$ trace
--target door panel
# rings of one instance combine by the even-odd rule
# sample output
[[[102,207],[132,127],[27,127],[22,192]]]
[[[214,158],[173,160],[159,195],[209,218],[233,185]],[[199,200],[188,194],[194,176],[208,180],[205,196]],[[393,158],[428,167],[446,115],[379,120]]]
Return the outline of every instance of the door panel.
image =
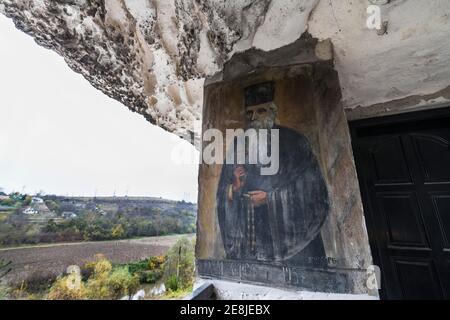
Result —
[[[440,230],[443,241],[443,249],[447,249],[450,250],[450,241],[449,243],[450,235],[450,193],[444,194],[431,194],[430,196],[432,200],[433,204],[433,209],[437,219],[438,219],[439,225]]]
[[[374,262],[381,267],[382,281],[381,297],[388,299],[450,299],[450,114],[450,108],[436,111],[425,112],[368,120],[358,121],[351,123],[352,141],[365,212],[367,226]]]
[[[450,181],[450,154],[448,141],[436,135],[410,135],[414,143],[425,181],[434,183],[441,182],[446,182]]]
[[[368,152],[370,153],[372,165],[372,176],[375,184],[407,183],[412,181],[407,166],[403,148],[400,138],[401,137],[396,136],[386,139],[372,139],[368,141]],[[389,161],[390,166],[384,165]]]
[[[416,261],[408,261],[400,259],[395,260],[396,270],[399,277],[402,294],[404,299],[442,299],[443,297],[440,282],[436,268],[432,260],[420,262]],[[411,279],[415,279],[414,283]]]
[[[386,193],[377,194],[379,213],[386,221],[388,237],[388,245],[426,247],[430,247],[425,235],[425,231],[421,214],[417,199],[415,193],[404,193],[400,194]]]

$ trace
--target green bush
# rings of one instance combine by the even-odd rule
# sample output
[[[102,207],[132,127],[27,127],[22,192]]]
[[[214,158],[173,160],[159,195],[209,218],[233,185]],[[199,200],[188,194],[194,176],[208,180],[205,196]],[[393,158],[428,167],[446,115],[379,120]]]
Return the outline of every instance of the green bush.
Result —
[[[169,290],[173,291],[177,291],[180,287],[180,282],[179,278],[175,275],[169,275],[165,282],[165,287]]]
[[[136,262],[131,262],[125,265],[129,267],[128,268],[130,273],[134,274],[149,270],[149,260],[147,259],[145,260],[144,260]]]
[[[126,267],[122,267],[115,270],[110,274],[107,281],[107,285],[110,293],[110,297],[114,299],[118,299],[124,296],[128,295],[132,295],[136,293],[139,286],[139,279],[136,275],[134,276],[131,275]]]
[[[162,278],[164,273],[163,269],[165,260],[166,260],[165,256],[154,256],[147,259],[136,262],[132,262],[124,265],[122,265],[128,267],[129,272],[133,275],[137,275],[139,279],[140,283],[154,284]]]
[[[143,283],[150,284],[154,284],[158,281],[163,277],[163,270],[161,269],[157,270],[154,270],[142,271],[138,273],[139,279],[140,282]]]

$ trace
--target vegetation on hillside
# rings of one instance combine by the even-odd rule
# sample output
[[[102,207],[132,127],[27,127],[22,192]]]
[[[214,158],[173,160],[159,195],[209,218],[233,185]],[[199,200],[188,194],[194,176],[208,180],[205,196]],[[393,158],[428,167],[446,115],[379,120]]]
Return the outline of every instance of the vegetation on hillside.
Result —
[[[56,222],[51,219],[43,228],[39,238],[39,242],[52,242],[75,241],[81,240],[84,241],[91,241],[124,239],[138,237],[158,236],[172,234],[183,234],[196,232],[192,224],[186,225],[176,218],[160,216],[154,219],[143,217],[132,217],[124,215],[120,213],[104,216],[89,212],[85,212],[76,218],[60,222]]]

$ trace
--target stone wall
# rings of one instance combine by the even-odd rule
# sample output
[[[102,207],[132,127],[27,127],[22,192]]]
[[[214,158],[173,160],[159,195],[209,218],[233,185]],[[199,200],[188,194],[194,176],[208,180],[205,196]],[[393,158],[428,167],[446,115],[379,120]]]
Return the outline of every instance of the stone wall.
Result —
[[[327,41],[321,42],[306,35],[292,45],[267,53],[254,49],[235,56],[225,66],[223,72],[206,81],[204,96],[203,130],[214,128],[223,132],[227,129],[243,128],[245,124],[245,91],[250,86],[268,82],[274,83],[274,103],[278,109],[278,126],[308,141],[312,154],[310,161],[317,161],[319,172],[297,178],[309,181],[302,186],[300,181],[293,184],[297,186],[296,195],[289,196],[296,201],[286,204],[295,208],[274,209],[274,216],[284,215],[284,234],[278,235],[282,252],[285,246],[296,248],[297,255],[259,257],[240,254],[235,255],[230,247],[229,232],[223,229],[234,229],[220,219],[221,176],[226,165],[201,165],[199,173],[199,213],[198,218],[197,261],[199,277],[224,279],[282,287],[292,287],[310,291],[363,294],[368,292],[365,286],[367,268],[372,262],[346,119],[341,101],[341,92],[337,73],[334,69],[331,44]],[[297,241],[300,236],[294,234],[305,227],[295,218],[301,215],[310,230],[319,224],[319,231],[312,241],[308,237],[306,248]],[[280,149],[285,148],[295,155],[296,144],[283,147],[287,141],[280,140]],[[313,184],[322,179],[327,189],[314,188]],[[325,208],[326,212],[324,222],[315,216]],[[267,233],[274,232],[269,212]],[[306,213],[312,205],[316,211],[311,217]],[[297,168],[307,167],[307,163],[299,162]],[[276,253],[275,235],[271,234]],[[272,194],[271,185],[264,190]],[[325,202],[325,206],[317,206],[318,202]],[[296,230],[289,229],[289,224]]]

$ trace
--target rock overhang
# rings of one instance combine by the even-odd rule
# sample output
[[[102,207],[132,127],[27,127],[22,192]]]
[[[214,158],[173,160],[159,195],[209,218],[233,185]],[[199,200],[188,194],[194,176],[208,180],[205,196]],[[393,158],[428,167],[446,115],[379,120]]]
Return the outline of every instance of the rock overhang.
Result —
[[[127,106],[131,110],[141,114],[154,124],[187,139],[192,137],[193,123],[201,118],[204,79],[222,70],[225,63],[235,54],[249,49],[269,51],[292,44],[306,32],[320,40],[330,39],[334,47],[335,67],[339,73],[344,105],[350,114],[363,115],[372,106],[377,106],[377,114],[386,109],[381,106],[394,102],[398,109],[410,108],[411,104],[424,105],[448,102],[450,97],[444,89],[449,86],[450,70],[446,66],[450,56],[450,43],[446,41],[450,28],[450,4],[445,0],[426,2],[415,0],[404,1],[396,0],[380,7],[383,21],[388,21],[387,33],[380,35],[366,26],[368,1],[353,1],[300,0],[296,1],[247,0],[231,1],[208,0],[0,0],[0,11],[12,19],[18,28],[34,37],[37,43],[62,55],[73,70],[81,74],[96,88]]]

